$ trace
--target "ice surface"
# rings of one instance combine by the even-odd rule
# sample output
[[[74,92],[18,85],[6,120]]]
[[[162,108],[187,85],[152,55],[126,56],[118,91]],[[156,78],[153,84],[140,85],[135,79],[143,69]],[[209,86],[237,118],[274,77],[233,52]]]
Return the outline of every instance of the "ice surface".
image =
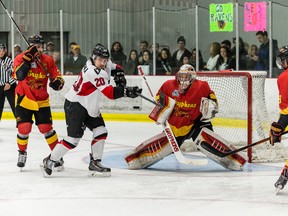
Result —
[[[142,216],[199,216],[230,215],[237,216],[258,215],[277,216],[287,215],[288,209],[288,186],[276,196],[273,184],[278,178],[284,163],[276,164],[247,164],[242,172],[235,172],[226,170],[217,164],[210,160],[207,166],[196,166],[179,164],[172,154],[149,169],[136,171],[128,170],[123,158],[127,152],[148,138],[160,132],[162,128],[152,123],[118,122],[105,122],[109,133],[103,159],[103,164],[112,168],[112,176],[107,178],[88,177],[88,155],[90,151],[90,141],[92,133],[87,130],[78,147],[66,154],[64,158],[66,171],[60,173],[54,172],[51,177],[47,179],[43,177],[39,167],[40,162],[49,154],[49,149],[43,137],[34,126],[29,138],[28,155],[26,166],[21,173],[16,165],[17,157],[16,130],[14,121],[2,120],[0,124],[0,216],[14,216],[18,215],[25,216],[54,216],[83,216],[87,215],[96,216],[126,216],[131,215]],[[64,121],[54,121],[54,126],[60,139],[66,136],[66,127]],[[191,153],[184,156],[194,158],[201,158],[206,157],[200,153]]]

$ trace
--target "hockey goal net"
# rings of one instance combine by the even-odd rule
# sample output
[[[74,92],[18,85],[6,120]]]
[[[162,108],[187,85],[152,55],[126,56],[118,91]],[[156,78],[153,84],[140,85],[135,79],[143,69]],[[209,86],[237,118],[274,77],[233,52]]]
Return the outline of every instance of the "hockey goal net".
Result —
[[[268,137],[271,123],[268,114],[265,101],[265,84],[266,72],[197,72],[198,79],[207,81],[212,89],[215,93],[219,104],[219,112],[216,116],[216,118],[212,120],[214,131],[225,139],[231,144],[238,148],[243,146],[263,139]],[[258,162],[281,161],[288,157],[288,151],[282,144],[272,146],[267,142],[256,146],[247,150],[248,162]],[[189,142],[184,144],[183,149],[194,149],[192,148],[186,148],[189,144]]]

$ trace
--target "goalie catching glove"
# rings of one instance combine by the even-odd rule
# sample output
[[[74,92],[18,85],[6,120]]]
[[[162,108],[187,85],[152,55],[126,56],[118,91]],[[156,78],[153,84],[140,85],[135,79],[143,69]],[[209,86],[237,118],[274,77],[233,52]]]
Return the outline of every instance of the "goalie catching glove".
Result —
[[[132,87],[125,87],[124,90],[124,97],[136,98],[137,97],[142,93],[142,89],[141,89],[137,86],[132,86],[134,87],[130,86]]]
[[[273,147],[274,143],[281,142],[281,136],[284,131],[284,129],[282,125],[276,122],[274,122],[271,124],[270,131],[270,138],[269,140],[271,145],[272,145]]]
[[[202,112],[202,116],[200,120],[203,122],[207,122],[214,118],[215,116],[218,112],[218,107],[217,103],[213,100],[206,98],[202,97],[201,101],[200,110],[201,114]]]
[[[63,78],[59,76],[58,76],[55,78],[51,81],[50,81],[49,85],[53,90],[57,91],[62,89],[64,85],[65,82]]]

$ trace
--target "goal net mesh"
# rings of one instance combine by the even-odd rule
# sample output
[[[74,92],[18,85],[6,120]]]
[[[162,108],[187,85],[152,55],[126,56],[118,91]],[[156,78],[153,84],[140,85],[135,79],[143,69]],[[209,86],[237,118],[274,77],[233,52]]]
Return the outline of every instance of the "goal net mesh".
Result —
[[[209,83],[210,87],[215,93],[218,100],[219,112],[212,121],[214,131],[237,148],[259,141],[268,137],[271,123],[268,114],[265,101],[265,84],[266,72],[198,72],[197,75],[198,75],[197,79],[206,81]],[[282,161],[288,157],[288,150],[283,145],[279,144],[272,146],[267,142],[266,142],[247,149],[247,155],[249,162],[271,162]],[[191,141],[183,144],[183,150],[189,150],[193,149],[193,144]]]

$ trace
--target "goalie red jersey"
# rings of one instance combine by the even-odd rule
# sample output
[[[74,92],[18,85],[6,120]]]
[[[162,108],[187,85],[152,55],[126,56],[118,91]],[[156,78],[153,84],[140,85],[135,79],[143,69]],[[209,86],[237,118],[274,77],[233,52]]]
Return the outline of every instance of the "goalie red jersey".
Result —
[[[43,68],[35,61],[31,62],[31,67],[26,76],[24,80],[19,80],[15,91],[18,97],[23,97],[22,101],[19,105],[30,110],[37,110],[42,107],[49,107],[49,95],[47,91],[47,86],[48,78]],[[61,77],[60,72],[54,62],[53,58],[50,56],[42,53],[39,57],[41,62],[48,72],[50,77],[52,80],[57,77]],[[14,61],[14,69],[13,76],[17,79],[16,73],[18,69],[23,63],[23,58],[22,58],[25,53],[23,52],[16,57]]]
[[[161,87],[156,96],[156,100],[159,96],[160,92],[162,92],[166,95],[174,99],[176,102],[174,109],[168,120],[175,137],[184,136],[188,134],[194,124],[195,120],[201,116],[200,108],[202,97],[211,99],[217,102],[214,92],[210,88],[206,81],[194,80],[189,88],[187,88],[187,92],[184,94],[179,92],[179,83],[175,80],[167,80]]]

